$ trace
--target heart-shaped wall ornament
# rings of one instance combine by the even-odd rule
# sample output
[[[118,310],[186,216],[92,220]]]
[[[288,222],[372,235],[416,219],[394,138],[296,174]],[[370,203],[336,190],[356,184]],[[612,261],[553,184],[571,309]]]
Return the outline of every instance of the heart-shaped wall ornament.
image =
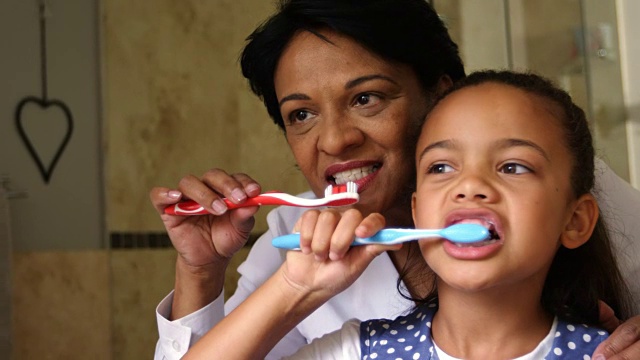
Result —
[[[21,139],[27,148],[32,158],[35,162],[44,181],[48,184],[54,169],[65,149],[71,137],[73,130],[73,120],[72,115],[68,107],[62,102],[57,100],[43,99],[31,96],[23,99],[18,103],[15,113],[15,120],[17,129]],[[22,116],[25,106],[30,104],[35,104],[44,110],[49,110],[53,108],[57,108],[61,110],[66,120],[66,130],[55,151],[51,161],[45,164],[41,155],[37,151],[32,141],[24,126]]]

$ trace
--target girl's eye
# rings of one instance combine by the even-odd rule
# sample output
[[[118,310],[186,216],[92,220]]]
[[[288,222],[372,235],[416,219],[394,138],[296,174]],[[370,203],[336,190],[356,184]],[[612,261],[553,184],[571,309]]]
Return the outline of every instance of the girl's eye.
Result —
[[[523,165],[515,163],[508,163],[499,168],[500,172],[508,174],[520,174],[527,173],[531,172],[531,169]]]
[[[450,165],[442,164],[434,164],[428,168],[427,173],[437,174],[444,173],[452,172],[454,169]]]

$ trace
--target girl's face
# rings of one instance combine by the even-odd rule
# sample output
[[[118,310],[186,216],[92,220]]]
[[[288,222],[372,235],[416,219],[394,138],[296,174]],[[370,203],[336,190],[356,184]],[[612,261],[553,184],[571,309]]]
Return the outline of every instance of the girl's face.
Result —
[[[459,90],[442,101],[428,117],[417,146],[417,189],[412,204],[416,228],[439,228],[462,222],[480,223],[496,231],[500,238],[473,245],[458,246],[448,241],[421,241],[420,245],[423,255],[430,266],[448,286],[468,291],[491,289],[501,285],[515,283],[541,286],[554,256],[560,244],[560,236],[571,218],[575,201],[570,186],[570,172],[572,160],[566,147],[556,109],[549,101],[510,86],[493,83],[486,83]]]
[[[427,112],[428,97],[410,67],[391,63],[375,55],[352,40],[330,31],[322,31],[328,42],[311,33],[303,31],[294,36],[281,56],[275,74],[275,87],[285,125],[286,137],[299,167],[316,195],[320,196],[328,184],[341,184],[354,180],[359,188],[360,202],[354,206],[364,213],[380,212],[386,215],[388,222],[410,224],[409,205],[411,183],[414,179],[413,158],[415,151],[415,135]]]

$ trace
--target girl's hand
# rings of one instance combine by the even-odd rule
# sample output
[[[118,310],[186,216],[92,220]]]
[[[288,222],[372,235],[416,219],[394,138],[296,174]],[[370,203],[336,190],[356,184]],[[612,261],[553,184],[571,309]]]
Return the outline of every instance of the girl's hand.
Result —
[[[600,306],[600,321],[607,331],[611,333],[610,337],[599,345],[596,349],[592,358],[595,360],[600,360],[604,359],[613,360],[640,359],[640,315],[633,317],[621,324],[614,314],[612,309],[601,301]]]
[[[236,203],[242,203],[249,197],[258,195],[261,191],[260,185],[247,175],[243,174],[227,174],[223,169],[211,169],[200,178],[190,175],[186,176],[180,180],[177,189],[170,189],[158,186],[150,191],[151,202],[159,213],[173,245],[176,249],[180,259],[187,266],[198,268],[221,262],[225,262],[244,246],[254,225],[254,215],[259,207],[241,208],[229,212],[221,198],[225,197]],[[193,200],[213,214],[209,215],[185,216],[168,215],[163,212],[165,207],[176,203],[186,198]]]
[[[382,245],[350,246],[355,236],[362,237],[370,237],[385,226],[385,220],[381,214],[374,213],[363,219],[362,214],[353,208],[341,214],[337,209],[328,209],[321,211],[313,210],[305,212],[296,225],[300,233],[300,239],[301,251],[288,251],[287,260],[281,269],[282,274],[290,285],[304,292],[320,294],[320,298],[325,300],[344,290],[356,280],[375,257],[388,250],[399,250],[403,245]]]

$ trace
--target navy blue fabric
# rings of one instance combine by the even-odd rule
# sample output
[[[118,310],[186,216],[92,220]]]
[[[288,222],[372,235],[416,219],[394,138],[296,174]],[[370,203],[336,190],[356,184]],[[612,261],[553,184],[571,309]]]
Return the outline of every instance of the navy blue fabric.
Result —
[[[431,337],[431,326],[433,317],[437,310],[437,304],[430,304],[418,308],[408,315],[399,317],[394,320],[382,319],[363,321],[360,326],[360,346],[363,360],[428,359],[438,359]],[[596,347],[608,337],[608,333],[602,329],[581,325],[570,324],[559,319],[551,352],[545,358],[546,360],[567,359],[589,359]]]

